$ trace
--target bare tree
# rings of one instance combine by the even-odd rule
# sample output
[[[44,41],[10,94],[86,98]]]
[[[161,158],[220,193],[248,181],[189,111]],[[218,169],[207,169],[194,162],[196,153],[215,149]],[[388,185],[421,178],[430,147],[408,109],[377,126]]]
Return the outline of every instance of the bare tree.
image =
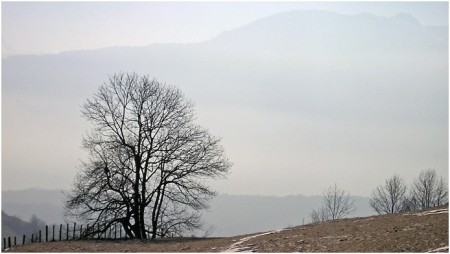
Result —
[[[316,222],[320,222],[329,220],[329,215],[325,208],[323,206],[316,209],[313,209],[313,210],[310,215],[311,219],[311,222],[315,223]]]
[[[414,199],[419,209],[423,209],[436,206],[441,205],[447,202],[448,198],[448,189],[447,184],[444,180],[442,176],[438,177],[434,169],[427,169],[429,170],[424,170],[419,174],[418,178],[414,181],[411,192],[411,199]]]
[[[401,177],[397,175],[395,175],[390,178],[386,180],[384,185],[379,186],[372,192],[372,196],[369,202],[371,207],[379,214],[397,213],[403,210],[405,195],[407,189]]]
[[[44,221],[39,218],[34,214],[30,217],[30,224],[31,230],[34,235],[38,235],[39,230],[40,230],[44,229],[46,225],[45,221]]]
[[[91,225],[90,235],[105,231],[117,224],[121,225],[130,238],[146,239],[149,234],[152,238],[163,236],[177,228],[176,232],[201,227],[196,212],[207,207],[207,201],[216,193],[204,184],[204,180],[224,177],[229,170],[231,165],[226,158],[219,139],[210,135],[206,129],[194,124],[193,104],[184,97],[180,90],[136,74],[118,74],[111,77],[83,107],[82,114],[95,128],[83,138],[82,146],[89,154],[89,160],[82,163],[80,171],[76,177],[72,191],[67,194],[66,215],[74,217]]]
[[[324,191],[323,198],[323,202],[321,207],[316,210],[313,210],[311,214],[311,218],[313,222],[319,221],[332,220],[343,218],[348,215],[354,212],[356,209],[354,205],[354,200],[350,198],[350,194],[341,189],[336,184]]]
[[[411,192],[407,195],[406,195],[402,203],[402,208],[401,212],[409,212],[417,210],[420,210],[420,206],[414,195],[411,194]]]
[[[448,185],[445,181],[441,175],[437,184],[435,191],[435,206],[439,206],[443,205],[448,202]]]
[[[328,212],[332,220],[339,219],[344,217],[354,212],[356,209],[354,206],[354,200],[350,198],[350,194],[341,189],[335,183],[335,185],[326,190],[324,194],[324,204],[323,204],[325,208]]]

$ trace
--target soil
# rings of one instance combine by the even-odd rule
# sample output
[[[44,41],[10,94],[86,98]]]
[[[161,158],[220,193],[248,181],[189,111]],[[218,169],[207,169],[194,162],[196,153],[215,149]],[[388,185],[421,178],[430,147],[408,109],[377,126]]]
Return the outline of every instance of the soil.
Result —
[[[431,251],[448,252],[449,241],[448,230],[448,206],[418,212],[336,220],[310,224],[268,232],[241,236],[218,238],[175,238],[159,239],[152,241],[128,240],[92,240],[37,243],[14,247],[4,251],[9,252],[426,252]]]

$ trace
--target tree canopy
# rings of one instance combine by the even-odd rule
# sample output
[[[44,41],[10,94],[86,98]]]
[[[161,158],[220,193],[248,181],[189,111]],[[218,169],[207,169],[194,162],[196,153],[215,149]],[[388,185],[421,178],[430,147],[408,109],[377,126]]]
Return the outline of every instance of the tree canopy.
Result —
[[[67,215],[75,217],[91,225],[86,234],[93,234],[104,231],[115,225],[122,225],[128,237],[142,239],[170,234],[180,235],[193,229],[201,228],[202,224],[198,211],[207,207],[207,201],[215,195],[214,191],[204,183],[206,179],[215,179],[224,177],[231,168],[231,164],[225,156],[219,138],[213,136],[204,128],[194,123],[195,118],[193,103],[186,99],[179,89],[133,73],[131,74],[116,74],[110,77],[82,107],[82,114],[94,127],[83,139],[82,146],[89,154],[89,159],[82,163],[80,172],[76,176],[73,189],[67,196],[66,207]]]

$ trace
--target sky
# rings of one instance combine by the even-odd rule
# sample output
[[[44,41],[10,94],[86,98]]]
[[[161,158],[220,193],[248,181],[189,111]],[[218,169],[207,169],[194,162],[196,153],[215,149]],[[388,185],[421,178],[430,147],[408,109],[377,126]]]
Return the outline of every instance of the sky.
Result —
[[[259,18],[290,10],[325,10],[348,14],[370,13],[383,16],[393,16],[399,13],[409,13],[415,17],[424,25],[448,25],[448,10],[446,2],[367,2],[363,4],[356,2],[298,2],[294,1],[284,2],[165,2],[2,2],[2,57],[18,54],[42,54],[84,49],[94,49],[113,46],[138,46],[156,43],[184,43],[205,41],[224,31],[231,30],[247,24]]]
[[[300,80],[324,85],[324,90],[294,87],[299,70],[295,69],[295,63],[275,66],[280,73],[293,74],[284,81],[292,87],[279,87],[269,79],[261,81],[250,75],[241,76],[250,86],[230,92],[234,97],[226,97],[226,87],[233,81],[224,76],[217,80],[213,69],[201,75],[178,80],[162,67],[155,67],[158,78],[180,86],[185,82],[184,91],[194,99],[199,121],[222,138],[226,153],[234,164],[228,179],[212,183],[219,193],[263,195],[319,195],[327,186],[337,183],[355,195],[369,196],[372,189],[396,172],[405,177],[409,184],[423,168],[435,168],[448,179],[448,118],[433,119],[446,109],[425,105],[432,99],[440,100],[438,106],[448,100],[448,96],[435,96],[440,91],[448,91],[448,63],[442,62],[448,54],[434,58],[428,55],[419,63],[402,68],[405,62],[399,61],[390,64],[382,61],[385,57],[375,58],[368,64],[356,56],[336,67],[331,66],[330,77],[324,77],[317,66],[327,66],[326,55],[312,59],[311,72],[305,71]],[[323,10],[351,15],[369,13],[388,18],[404,12],[412,15],[424,26],[448,26],[448,2],[442,2],[163,2],[2,2],[2,62],[14,63],[13,55],[54,54],[69,51],[121,46],[138,46],[169,43],[185,44],[207,41],[224,32],[240,28],[261,18],[291,10]],[[95,87],[82,91],[73,88],[79,80],[59,79],[66,70],[68,77],[73,73],[62,68],[57,74],[46,78],[58,85],[58,91],[32,90],[45,84],[32,82],[40,66],[32,62],[30,73],[22,73],[19,67],[7,74],[2,66],[2,190],[37,187],[68,189],[81,159],[86,155],[80,151],[81,137],[90,126],[81,120],[79,106]],[[347,99],[357,104],[347,104],[345,96],[340,101],[344,107],[350,105],[349,121],[322,115],[321,111],[334,107],[325,96],[343,95],[348,91],[329,86],[327,82],[337,77],[336,84],[342,85],[349,81],[363,81],[365,89],[356,88],[351,91],[364,97]],[[317,93],[323,105],[311,111],[295,111],[302,106],[308,107],[308,100],[300,92]],[[195,85],[203,80],[210,94],[223,91],[223,97],[204,98],[197,93]],[[30,82],[30,91],[11,88],[11,77],[19,83]],[[223,67],[252,71],[254,66],[234,63]],[[234,99],[254,93],[248,104],[233,103]],[[386,105],[370,104],[378,96],[386,101]],[[392,95],[384,95],[376,89],[392,90]],[[363,113],[374,112],[378,122]],[[265,86],[264,93],[258,93],[258,85]],[[417,109],[413,112],[401,112],[402,108]],[[412,91],[405,89],[406,82],[411,82]],[[420,115],[420,123],[414,124],[415,115]],[[388,83],[380,88],[377,80]],[[282,61],[275,57],[267,62]],[[430,82],[429,87],[421,87],[426,82]],[[398,108],[395,103],[398,98],[401,104]],[[253,63],[257,68],[264,63]],[[271,103],[282,106],[275,109]],[[362,74],[356,73],[360,65]],[[375,96],[366,96],[372,91]],[[378,77],[378,72],[385,76]]]

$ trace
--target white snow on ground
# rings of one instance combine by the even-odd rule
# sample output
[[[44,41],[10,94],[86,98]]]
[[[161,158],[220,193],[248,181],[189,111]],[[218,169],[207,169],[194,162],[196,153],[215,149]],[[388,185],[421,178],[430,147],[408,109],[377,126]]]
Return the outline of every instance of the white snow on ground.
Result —
[[[449,251],[449,247],[447,246],[445,247],[443,247],[428,251],[428,253],[431,253],[444,252],[448,253]]]
[[[227,249],[221,252],[254,252],[255,250],[253,249],[254,245],[255,244],[250,244],[244,245],[245,242],[249,240],[260,236],[272,234],[281,232],[282,231],[287,230],[285,229],[278,229],[280,230],[276,230],[263,233],[256,235],[251,236],[243,238],[233,244]]]
[[[430,215],[443,214],[447,213],[448,215],[448,208],[443,208],[445,209],[440,209],[428,211],[418,213],[408,214],[404,214],[407,215],[423,216]]]

